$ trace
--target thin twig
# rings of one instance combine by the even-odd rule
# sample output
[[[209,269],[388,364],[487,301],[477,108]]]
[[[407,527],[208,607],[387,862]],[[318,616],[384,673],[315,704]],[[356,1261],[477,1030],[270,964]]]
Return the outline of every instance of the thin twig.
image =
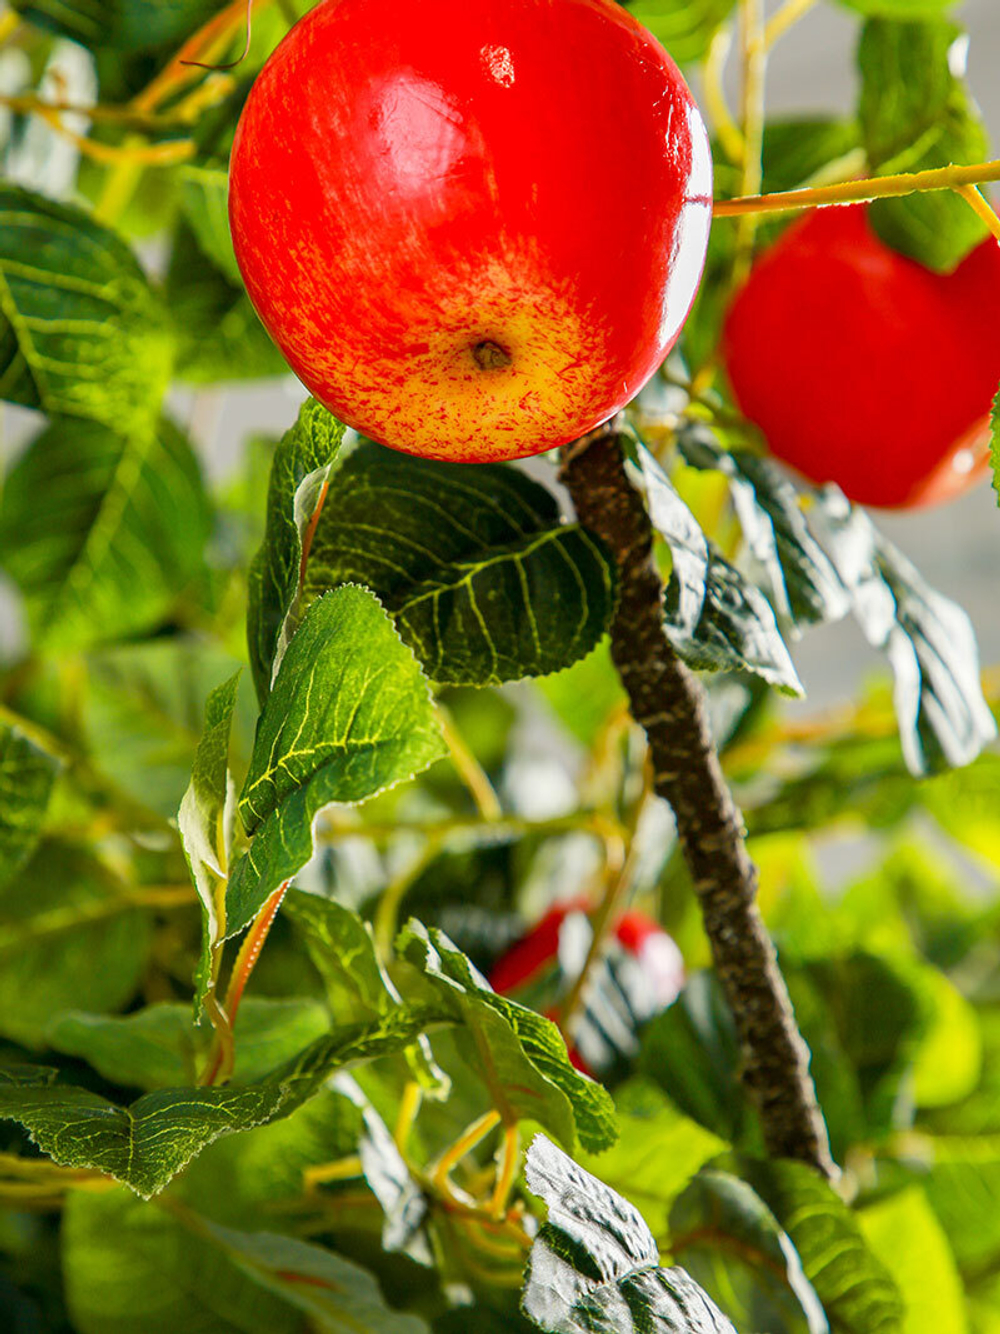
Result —
[[[775,13],[765,26],[763,40],[765,49],[769,51],[782,36],[816,5],[817,0],[785,0],[784,4]]]
[[[704,103],[712,124],[725,153],[734,166],[741,167],[745,156],[745,145],[742,133],[732,117],[724,90],[724,71],[732,43],[732,31],[727,25],[717,30],[709,46],[703,70],[703,85]]]
[[[804,1160],[829,1176],[835,1173],[824,1124],[809,1072],[809,1053],[798,1030],[771,942],[756,906],[756,871],[745,849],[742,820],[723,778],[707,720],[702,686],[675,654],[663,630],[663,586],[652,557],[653,534],[642,498],[628,480],[619,434],[611,424],[567,449],[561,476],[569,490],[579,519],[605,542],[619,566],[620,595],[611,630],[612,655],[636,719],[646,732],[652,761],[654,791],[674,807],[679,839],[699,902],[716,969],[739,1035],[743,1057],[742,1079],[759,1112],[766,1147],[773,1155]]]
[[[960,185],[955,188],[955,192],[967,202],[989,229],[993,236],[1000,242],[1000,218],[990,203],[983,195],[978,187],[971,185]]]
[[[955,190],[962,186],[1000,181],[1000,159],[964,166],[952,165],[914,173],[908,173],[850,181],[827,186],[767,194],[749,195],[727,200],[717,200],[714,205],[714,216],[718,218],[799,210],[806,208],[848,204],[888,197],[899,197],[922,191]]]

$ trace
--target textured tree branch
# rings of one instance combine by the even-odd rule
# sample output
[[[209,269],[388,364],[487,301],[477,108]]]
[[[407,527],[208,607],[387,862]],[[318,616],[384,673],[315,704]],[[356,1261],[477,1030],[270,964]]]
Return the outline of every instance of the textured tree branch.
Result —
[[[655,774],[655,790],[673,806],[682,847],[700,904],[716,968],[739,1034],[743,1056],[742,1078],[757,1108],[769,1153],[806,1161],[828,1175],[835,1173],[826,1131],[809,1072],[809,1052],[799,1032],[771,942],[756,905],[757,873],[744,844],[742,820],[723,777],[707,721],[702,686],[672,650],[663,628],[663,586],[652,558],[653,534],[642,497],[631,484],[625,470],[620,436],[611,424],[565,450],[562,476],[581,522],[604,540],[616,559],[620,574],[620,597],[611,631],[612,654],[636,720],[646,732]]]

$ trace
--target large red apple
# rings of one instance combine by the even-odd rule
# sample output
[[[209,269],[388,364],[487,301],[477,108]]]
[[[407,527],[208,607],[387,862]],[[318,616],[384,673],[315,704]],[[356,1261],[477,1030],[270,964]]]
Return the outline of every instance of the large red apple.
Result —
[[[950,276],[937,274],[888,248],[873,231],[865,206],[820,209],[788,230],[760,260],[728,313],[724,334],[725,363],[736,399],[745,414],[761,428],[773,453],[815,483],[836,482],[853,502],[898,508],[926,504],[955,496],[983,476],[988,449],[988,414],[1000,380],[1000,246],[991,238],[979,245]]]
[[[636,393],[661,363],[688,314],[701,274],[711,216],[711,161],[703,121],[677,68],[652,36],[613,0],[322,0],[278,45],[253,87],[237,131],[231,163],[230,218],[237,259],[256,310],[300,379],[338,417],[376,440],[407,452],[457,460],[512,459],[565,443],[603,422]]]

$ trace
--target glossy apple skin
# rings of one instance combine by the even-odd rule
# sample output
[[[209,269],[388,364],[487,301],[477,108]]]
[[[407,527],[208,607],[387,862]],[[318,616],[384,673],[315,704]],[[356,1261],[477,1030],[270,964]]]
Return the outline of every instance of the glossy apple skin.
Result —
[[[276,48],[251,90],[233,145],[229,216],[239,266],[259,316],[303,383],[341,419],[381,443],[412,453],[455,460],[496,460],[529,455],[572,440],[608,418],[641,388],[677,338],[700,281],[711,217],[711,159],[701,117],[675,65],[653,37],[612,0],[321,0]]]
[[[972,252],[951,275],[942,276],[891,250],[876,236],[864,205],[821,209],[791,227],[758,262],[727,316],[723,340],[724,360],[741,411],[761,428],[773,453],[815,483],[835,482],[855,503],[888,508],[914,507],[942,501],[961,493],[983,476],[988,450],[988,415],[1000,378],[1000,247],[991,237]]]

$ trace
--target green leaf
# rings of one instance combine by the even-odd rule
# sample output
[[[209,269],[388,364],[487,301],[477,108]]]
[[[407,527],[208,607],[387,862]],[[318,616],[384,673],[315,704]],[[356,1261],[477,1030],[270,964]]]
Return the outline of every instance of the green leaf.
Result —
[[[238,672],[210,693],[206,706],[205,725],[195,756],[191,780],[180,805],[178,827],[191,874],[202,906],[202,949],[195,987],[195,1014],[200,1016],[201,1006],[211,982],[211,953],[226,936],[219,912],[231,856],[235,810],[235,788],[228,769],[229,742],[240,676]]]
[[[306,1328],[328,1334],[420,1334],[428,1328],[417,1316],[395,1312],[385,1304],[374,1278],[358,1265],[315,1245],[276,1233],[239,1231],[221,1226],[174,1202],[168,1211],[141,1202],[121,1191],[92,1195],[74,1194],[65,1215],[63,1243],[68,1305],[78,1334],[174,1334],[180,1330],[199,1330],[216,1334],[300,1334]]]
[[[639,1212],[602,1182],[585,1171],[543,1136],[537,1135],[529,1148],[525,1172],[528,1187],[548,1205],[548,1218],[531,1248],[521,1308],[542,1329],[567,1334],[614,1334],[628,1330],[655,1330],[664,1334],[736,1334],[733,1326],[682,1268],[661,1269],[657,1244]]]
[[[605,1088],[575,1070],[568,1058],[564,1041],[553,1022],[491,990],[487,981],[441,931],[410,920],[397,942],[397,952],[420,974],[435,1003],[441,1004],[461,1026],[454,1035],[469,1064],[488,1087],[491,1101],[509,1125],[518,1120],[533,1120],[571,1149],[578,1142],[591,1153],[611,1146],[617,1135],[613,1105]],[[410,983],[399,981],[405,999],[410,1000]]]
[[[118,646],[88,655],[89,685],[82,706],[84,732],[93,763],[126,795],[167,819],[174,819],[190,780],[192,760],[200,739],[204,718],[204,701],[220,680],[232,675],[239,665],[234,658],[210,641],[195,637],[177,636]],[[231,745],[235,767],[244,767],[249,757],[256,712],[247,683],[239,691]]]
[[[787,693],[802,695],[803,691],[768,600],[709,543],[693,515],[651,453],[641,444],[638,450],[652,526],[669,545],[674,564],[666,596],[666,632],[675,651],[689,666],[703,670],[737,670],[749,672]]]
[[[694,424],[680,433],[678,443],[684,461],[695,468],[720,471],[730,480],[730,495],[748,548],[768,576],[772,602],[780,616],[799,622],[811,623],[842,619],[850,609],[850,598],[834,566],[807,523],[806,501],[779,466],[746,450],[724,450],[709,431]]]
[[[182,207],[188,223],[203,253],[233,283],[242,287],[242,278],[236,260],[230,232],[228,214],[228,167],[223,163],[183,164],[179,171]]]
[[[117,881],[102,865],[81,849],[55,842],[43,843],[14,879],[0,891],[0,1034],[31,1047],[43,1047],[50,1022],[63,1011],[82,1007],[94,1011],[113,1011],[126,1004],[135,992],[144,966],[150,937],[149,917],[135,906],[126,886]]]
[[[913,172],[949,165],[978,163],[990,157],[987,133],[962,81],[953,73],[962,31],[948,21],[900,22],[877,17],[864,24],[858,54],[861,82],[859,117],[870,166],[877,175]],[[871,222],[885,242],[938,272],[949,272],[988,234],[985,225],[963,199],[950,191],[938,191],[879,201],[870,207]]]
[[[670,1213],[671,1252],[704,1287],[726,1293],[724,1304],[728,1315],[743,1328],[802,1334],[829,1334],[829,1326],[815,1291],[806,1278],[795,1247],[770,1210],[748,1184],[730,1173],[711,1168],[702,1170],[678,1198]]]
[[[28,1130],[33,1142],[59,1164],[103,1171],[147,1199],[158,1193],[203,1149],[219,1137],[269,1122],[298,1108],[336,1069],[403,1050],[427,1027],[450,1019],[439,1010],[399,1008],[390,1018],[373,1024],[345,1026],[321,1037],[263,1081],[240,1088],[170,1088],[147,1093],[125,1108],[86,1089],[50,1083],[52,1071],[40,1071],[32,1084],[21,1074],[19,1083],[0,1083],[0,1117],[16,1120]]]
[[[811,512],[812,527],[851,594],[853,613],[869,643],[886,654],[895,677],[894,699],[905,761],[911,773],[921,775],[946,765],[957,767],[970,763],[997,734],[996,724],[982,694],[976,637],[968,616],[958,605],[929,587],[906,557],[877,531],[865,511],[850,505],[836,489],[825,489]]]
[[[283,437],[275,451],[268,491],[265,538],[251,565],[249,580],[248,632],[251,666],[258,696],[263,705],[270,688],[277,662],[287,645],[282,633],[298,593],[305,531],[321,504],[343,438],[344,427],[312,398],[302,406],[296,423]]]
[[[635,1077],[614,1091],[619,1133],[616,1142],[599,1155],[578,1154],[579,1165],[599,1175],[611,1188],[637,1206],[656,1236],[666,1235],[671,1205],[692,1177],[710,1159],[725,1151],[728,1143],[683,1114],[655,1083],[643,1077]]]
[[[978,1136],[948,1135],[930,1136],[914,1135],[911,1141],[900,1146],[898,1158],[905,1171],[905,1179],[920,1185],[943,1228],[960,1269],[967,1274],[985,1274],[1000,1263],[1000,1212],[996,1207],[1000,1183],[1000,1134]]]
[[[43,749],[14,726],[0,722],[0,891],[6,885],[35,849],[39,839],[55,781],[61,767],[61,761]]]
[[[259,722],[252,760],[239,803],[240,815],[254,843],[234,869],[227,897],[226,930],[230,935],[247,926],[271,892],[298,872],[313,853],[313,819],[330,802],[359,802],[416,774],[445,753],[428,685],[410,651],[403,645],[375,597],[365,589],[345,585],[312,603],[283,660]]]
[[[648,1024],[643,1033],[639,1066],[642,1073],[660,1086],[683,1112],[724,1141],[737,1143],[748,1129],[747,1109],[739,1081],[739,1046],[731,1015],[714,974],[707,971],[691,975],[677,1001]]]
[[[121,1086],[149,1091],[195,1084],[212,1038],[195,1027],[190,1005],[159,1002],[122,1018],[72,1011],[62,1014],[47,1028],[47,1042],[54,1050],[86,1060],[104,1079]],[[236,1058],[231,1086],[242,1086],[259,1080],[325,1033],[330,1024],[325,1006],[304,998],[281,1000],[247,997],[241,1004],[235,1026]]]
[[[736,7],[736,0],[632,0],[628,7],[631,13],[655,35],[678,63],[685,64],[703,60],[712,38],[728,19]]]
[[[903,1309],[899,1291],[889,1271],[867,1246],[858,1223],[831,1185],[810,1167],[788,1160],[767,1161],[739,1158],[739,1175],[752,1186],[790,1237],[800,1257],[805,1275],[822,1303],[834,1334],[902,1334]]]
[[[870,17],[903,20],[917,20],[938,17],[949,9],[954,8],[958,0],[839,0],[846,7]]]
[[[92,419],[127,434],[154,421],[170,374],[172,347],[165,312],[126,243],[78,209],[6,184],[0,186],[0,398],[51,414]]]
[[[175,373],[184,382],[196,385],[270,378],[289,375],[288,366],[261,323],[242,285],[234,283],[206,256],[189,226],[182,224],[177,228],[166,276],[165,293],[177,345]]]
[[[963,1285],[945,1232],[920,1187],[910,1187],[863,1209],[857,1216],[861,1230],[871,1250],[883,1263],[896,1281],[905,1305],[904,1334],[967,1334],[968,1324],[965,1313]]]
[[[13,7],[28,19],[94,49],[108,47],[120,51],[145,51],[165,46],[179,46],[183,40],[223,7],[224,0],[13,0]]]
[[[348,581],[372,587],[433,681],[481,686],[558,671],[587,655],[609,625],[615,592],[614,568],[596,539],[577,525],[561,523],[556,497],[519,470],[503,465],[450,464],[419,459],[365,442],[342,463],[317,529],[306,574],[309,596]]]
[[[198,463],[188,440],[167,418],[137,426],[125,436],[99,423],[63,419],[42,430],[10,472],[0,505],[0,558],[23,592],[35,644],[48,652],[80,648],[144,632],[160,622],[203,564],[210,517]]]
[[[994,400],[991,416],[990,457],[993,487],[997,494],[998,505],[1000,505],[1000,389]]]

